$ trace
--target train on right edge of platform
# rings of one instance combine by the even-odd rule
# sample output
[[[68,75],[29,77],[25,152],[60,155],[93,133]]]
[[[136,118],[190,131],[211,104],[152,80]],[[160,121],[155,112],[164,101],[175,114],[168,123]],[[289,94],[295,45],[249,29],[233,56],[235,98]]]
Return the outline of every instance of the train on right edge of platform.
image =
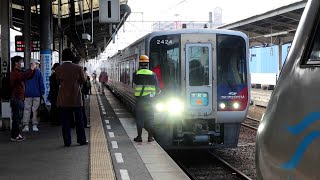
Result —
[[[262,119],[257,132],[256,147],[256,162],[257,178],[263,180],[320,180],[320,157],[319,155],[320,143],[319,139],[320,135],[320,36],[320,0],[309,0],[305,8],[295,35],[294,40],[281,73],[276,87],[271,96],[268,106]]]
[[[153,32],[143,37],[111,57],[102,61],[101,68],[109,73],[108,87],[115,94],[133,111],[135,106],[134,87],[132,80],[132,75],[138,68],[138,60],[140,55],[144,54],[150,57],[150,69],[156,73],[160,82],[161,94],[155,98],[155,137],[158,143],[165,149],[224,148],[237,147],[241,124],[244,120],[249,106],[250,92],[250,83],[248,69],[248,56],[249,52],[248,37],[243,33],[234,31],[207,29],[182,29],[174,30]]]

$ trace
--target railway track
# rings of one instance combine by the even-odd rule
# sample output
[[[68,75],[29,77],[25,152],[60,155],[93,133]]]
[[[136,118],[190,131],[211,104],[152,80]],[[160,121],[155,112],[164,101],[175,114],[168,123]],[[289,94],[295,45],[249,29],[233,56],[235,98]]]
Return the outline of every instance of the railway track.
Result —
[[[258,125],[259,127],[260,120],[255,119],[248,116],[247,116],[245,121],[243,122],[245,123],[241,123],[242,125],[246,127],[254,130],[258,130]]]
[[[223,159],[221,158],[217,155],[212,152],[208,152],[213,156],[214,156],[214,158],[218,159],[220,162],[228,168],[231,170],[229,171],[235,171],[232,173],[237,175],[236,176],[243,180],[251,180],[251,178],[246,175],[242,172],[227,162]]]
[[[214,153],[210,151],[206,151],[207,155],[203,155],[204,152],[196,155],[193,155],[197,153],[192,153],[191,158],[190,155],[185,157],[186,158],[177,157],[176,156],[171,154],[176,162],[184,172],[188,175],[191,180],[201,180],[221,179],[244,180],[251,180],[251,178],[246,175],[236,168],[224,160]],[[199,154],[202,154],[202,156],[200,155]]]

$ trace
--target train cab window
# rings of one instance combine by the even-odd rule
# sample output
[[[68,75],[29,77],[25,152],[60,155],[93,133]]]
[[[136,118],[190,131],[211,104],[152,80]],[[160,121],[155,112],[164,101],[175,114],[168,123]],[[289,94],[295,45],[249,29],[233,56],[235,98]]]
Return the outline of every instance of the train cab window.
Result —
[[[189,47],[188,52],[189,57],[186,58],[189,59],[189,85],[192,86],[196,86],[209,85],[209,51],[208,47],[202,47],[197,46],[193,47]]]
[[[320,65],[320,23],[319,21],[314,35],[313,41],[311,47],[312,50],[311,51],[309,54],[308,60],[307,60],[306,64]]]
[[[226,85],[233,90],[237,85],[241,85],[246,84],[247,80],[247,74],[246,51],[246,44],[243,38],[238,36],[228,35],[217,35],[217,81],[218,85]]]
[[[164,36],[156,36],[151,39],[150,44],[150,69],[157,75],[160,87],[163,92],[168,91],[181,92],[179,91],[180,77],[180,35],[166,35]]]

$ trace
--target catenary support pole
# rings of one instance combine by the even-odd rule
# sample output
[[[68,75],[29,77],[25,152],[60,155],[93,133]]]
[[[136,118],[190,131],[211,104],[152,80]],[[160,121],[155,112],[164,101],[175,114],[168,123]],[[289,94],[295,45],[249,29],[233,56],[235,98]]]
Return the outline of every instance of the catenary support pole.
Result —
[[[40,47],[41,67],[41,71],[43,75],[44,79],[45,91],[45,99],[47,102],[47,98],[49,91],[49,78],[51,74],[51,63],[52,57],[51,53],[52,53],[51,47],[52,41],[52,33],[50,25],[51,25],[50,21],[52,4],[51,6],[51,0],[41,0],[40,3],[40,19],[41,23],[40,28]]]
[[[31,52],[31,39],[32,41],[31,34],[31,9],[30,0],[24,0],[24,27],[23,31],[24,39],[25,48],[24,49],[24,58],[25,66],[26,68],[30,68]]]

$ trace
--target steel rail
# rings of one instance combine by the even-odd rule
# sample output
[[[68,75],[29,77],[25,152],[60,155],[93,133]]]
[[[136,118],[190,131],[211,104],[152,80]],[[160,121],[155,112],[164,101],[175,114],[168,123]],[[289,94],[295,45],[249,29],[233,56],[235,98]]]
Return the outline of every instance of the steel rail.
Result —
[[[246,117],[246,118],[257,122],[260,122],[260,120],[247,116]]]
[[[258,130],[258,128],[245,123],[242,123],[240,124],[246,127],[254,130]],[[247,116],[246,117],[246,118],[255,122],[260,123],[260,120]]]
[[[186,174],[191,180],[195,180],[199,179],[195,177],[193,173],[192,174],[184,164],[183,166],[183,163],[179,161],[175,161],[177,164]]]
[[[252,179],[236,168],[227,162],[223,159],[221,158],[217,155],[210,151],[209,150],[209,154],[210,154],[220,161],[221,162],[230,169],[235,172],[238,177],[245,180],[252,180]]]
[[[258,128],[254,127],[244,123],[241,123],[241,125],[242,125],[249,128],[254,130],[258,130]]]

